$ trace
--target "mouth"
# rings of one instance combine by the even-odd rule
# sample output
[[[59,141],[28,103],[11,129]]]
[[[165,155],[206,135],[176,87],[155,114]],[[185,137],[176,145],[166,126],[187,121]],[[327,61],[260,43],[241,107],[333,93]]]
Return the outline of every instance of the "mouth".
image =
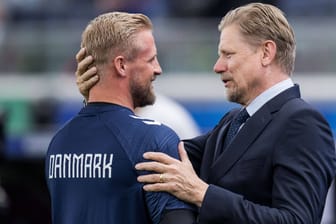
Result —
[[[223,82],[225,87],[227,88],[229,84],[230,81],[233,81],[229,79],[222,79],[222,83]]]
[[[151,78],[150,87],[152,89],[154,89],[154,84],[152,83],[156,80],[155,79],[154,77],[152,80]]]

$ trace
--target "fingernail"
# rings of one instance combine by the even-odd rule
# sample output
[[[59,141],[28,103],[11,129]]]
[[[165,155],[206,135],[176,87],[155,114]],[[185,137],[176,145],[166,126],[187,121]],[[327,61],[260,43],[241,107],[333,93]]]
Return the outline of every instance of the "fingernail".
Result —
[[[144,157],[149,158],[151,157],[151,152],[146,152],[142,155],[144,155]]]

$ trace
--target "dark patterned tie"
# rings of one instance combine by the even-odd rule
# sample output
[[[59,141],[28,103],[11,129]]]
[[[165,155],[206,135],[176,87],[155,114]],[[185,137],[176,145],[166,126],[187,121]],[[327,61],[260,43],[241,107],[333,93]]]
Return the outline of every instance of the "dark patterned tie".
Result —
[[[224,150],[231,142],[237,133],[241,125],[250,117],[245,108],[239,112],[234,118],[231,123],[225,139],[224,148],[223,146]]]

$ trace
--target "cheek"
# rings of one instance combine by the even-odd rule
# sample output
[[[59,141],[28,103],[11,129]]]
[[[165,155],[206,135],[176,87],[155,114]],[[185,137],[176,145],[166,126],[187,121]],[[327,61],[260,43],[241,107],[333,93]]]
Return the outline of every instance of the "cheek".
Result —
[[[252,78],[253,72],[248,66],[245,66],[245,64],[241,64],[234,67],[233,66],[232,72],[232,76],[235,81],[237,85],[240,89],[243,88],[243,89],[247,87],[249,82],[250,82],[251,78]]]
[[[147,86],[150,85],[153,77],[153,74],[152,69],[151,69],[148,67],[142,67],[144,68],[140,68],[142,69],[138,71],[139,76],[139,80],[140,82],[143,86]]]
[[[153,68],[150,64],[146,64],[146,65],[139,66],[138,68],[138,72],[144,76],[148,76],[148,75],[153,73]]]
[[[245,65],[236,61],[230,61],[228,64],[228,70],[231,74],[233,78],[236,82],[241,82],[241,81],[244,76],[245,71],[244,66]]]
[[[239,74],[243,71],[245,66],[245,62],[242,60],[238,58],[234,58],[236,59],[231,59],[227,61],[227,66],[229,71],[233,74]]]

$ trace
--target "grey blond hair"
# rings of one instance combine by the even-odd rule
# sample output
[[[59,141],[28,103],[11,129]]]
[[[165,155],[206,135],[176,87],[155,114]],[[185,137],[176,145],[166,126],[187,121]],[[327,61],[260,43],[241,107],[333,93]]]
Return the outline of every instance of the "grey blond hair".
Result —
[[[105,13],[91,20],[82,34],[82,38],[81,47],[85,47],[88,54],[93,56],[96,65],[103,65],[107,63],[110,57],[114,57],[120,54],[130,60],[132,60],[136,56],[137,48],[134,38],[135,34],[140,31],[148,29],[151,30],[152,26],[151,20],[145,15],[138,13],[112,12],[108,13]]]
[[[221,32],[226,26],[233,25],[238,25],[247,42],[253,46],[258,46],[264,41],[271,40],[276,43],[277,50],[275,58],[276,62],[280,65],[283,71],[290,75],[291,75],[294,69],[296,44],[295,41],[294,32],[292,28],[285,17],[284,13],[276,7],[268,4],[256,3],[251,3],[230,11],[223,17],[218,27]]]

